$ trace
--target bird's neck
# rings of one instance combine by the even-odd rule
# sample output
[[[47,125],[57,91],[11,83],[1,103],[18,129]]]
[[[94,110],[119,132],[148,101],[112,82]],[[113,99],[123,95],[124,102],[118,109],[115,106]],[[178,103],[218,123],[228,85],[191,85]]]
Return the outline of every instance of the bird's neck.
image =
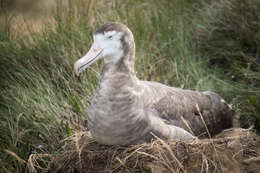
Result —
[[[139,81],[135,74],[134,67],[134,54],[124,54],[127,55],[121,58],[120,58],[118,62],[108,63],[105,62],[102,70],[102,74],[99,83],[94,100],[93,99],[93,104],[103,103],[103,100],[109,99],[107,102],[107,106],[112,108],[110,109],[114,111],[114,107],[122,107],[121,104],[123,104],[123,100],[125,101],[129,100],[133,100],[134,95],[133,94],[133,93],[139,85]],[[124,105],[126,106],[131,106],[132,102],[130,101],[129,102]]]
[[[127,53],[116,61],[104,61],[104,65],[102,70],[102,74],[100,82],[104,81],[102,80],[113,79],[119,77],[122,79],[126,79],[129,81],[130,81],[136,78],[136,76],[134,68],[134,53]]]
[[[104,90],[104,89],[111,93],[115,92],[119,93],[124,90],[128,87],[130,87],[136,84],[138,80],[135,74],[134,68],[130,66],[129,66],[124,62],[119,62],[115,64],[104,64],[101,77],[99,84],[98,91],[100,90]]]

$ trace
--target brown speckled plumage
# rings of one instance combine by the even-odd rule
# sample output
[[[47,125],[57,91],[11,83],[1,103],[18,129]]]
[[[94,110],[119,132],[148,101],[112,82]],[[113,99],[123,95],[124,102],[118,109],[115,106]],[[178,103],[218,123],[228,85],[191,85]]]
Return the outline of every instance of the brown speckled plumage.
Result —
[[[128,145],[150,141],[153,137],[152,133],[163,139],[171,139],[186,140],[193,139],[198,136],[207,134],[205,126],[200,115],[201,113],[211,135],[215,135],[224,129],[232,126],[232,112],[228,105],[216,94],[212,92],[200,92],[175,88],[154,82],[142,81],[137,78],[134,71],[135,53],[135,47],[133,35],[129,29],[124,25],[117,23],[107,23],[97,30],[95,34],[103,34],[108,31],[115,31],[124,33],[120,39],[124,55],[117,63],[104,63],[102,74],[96,93],[88,110],[88,126],[93,136],[98,142],[111,145],[117,144],[124,145]]]

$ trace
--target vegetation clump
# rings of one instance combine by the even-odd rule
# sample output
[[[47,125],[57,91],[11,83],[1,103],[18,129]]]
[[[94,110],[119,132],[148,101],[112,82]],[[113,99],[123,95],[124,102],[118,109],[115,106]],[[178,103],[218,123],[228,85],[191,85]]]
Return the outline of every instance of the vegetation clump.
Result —
[[[215,1],[205,6],[200,14],[203,19],[197,29],[197,45],[200,51],[208,55],[209,61],[209,65],[212,67],[217,67],[224,72],[223,78],[228,78],[232,81],[234,81],[233,85],[242,87],[243,91],[239,91],[240,102],[238,107],[240,107],[243,115],[242,118],[242,126],[247,127],[249,126],[248,120],[254,118],[254,121],[257,128],[260,128],[260,94],[259,92],[260,80],[260,17],[259,13],[260,9],[260,1],[256,0],[231,0],[229,1]]]

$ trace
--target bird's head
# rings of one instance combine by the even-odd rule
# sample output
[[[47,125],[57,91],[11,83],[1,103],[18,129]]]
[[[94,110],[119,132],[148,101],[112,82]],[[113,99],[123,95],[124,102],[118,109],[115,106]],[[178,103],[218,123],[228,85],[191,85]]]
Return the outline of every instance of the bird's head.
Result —
[[[104,58],[104,63],[107,64],[116,64],[124,60],[124,61],[129,64],[133,64],[130,62],[134,61],[134,57],[135,47],[134,41],[132,33],[125,25],[118,23],[106,23],[94,33],[92,46],[91,47],[87,54],[77,61],[75,62],[74,67],[75,74],[78,75],[83,71],[90,65],[99,59]]]

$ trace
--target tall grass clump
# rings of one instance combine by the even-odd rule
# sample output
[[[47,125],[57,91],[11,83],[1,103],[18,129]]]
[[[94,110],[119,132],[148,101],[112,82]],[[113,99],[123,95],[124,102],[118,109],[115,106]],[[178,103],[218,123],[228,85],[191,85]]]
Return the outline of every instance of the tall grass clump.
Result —
[[[56,153],[63,144],[66,137],[70,136],[74,129],[80,129],[81,123],[83,119],[85,106],[88,106],[88,98],[92,95],[96,79],[93,74],[86,77],[88,84],[80,85],[77,78],[73,77],[72,66],[73,62],[81,55],[81,51],[90,41],[90,27],[86,24],[83,26],[74,15],[75,11],[75,5],[68,10],[61,13],[56,13],[53,20],[46,24],[46,26],[40,33],[31,31],[29,26],[25,29],[29,30],[30,34],[13,36],[9,29],[3,28],[0,34],[0,66],[1,72],[0,76],[1,80],[0,128],[0,139],[1,143],[0,148],[0,172],[26,172],[26,163],[30,154],[37,153]],[[84,100],[78,93],[80,92],[85,93]],[[80,14],[87,18],[87,14],[83,12]],[[88,88],[87,92],[84,87]]]
[[[215,1],[205,6],[200,14],[202,19],[197,28],[198,46],[200,51],[208,55],[210,67],[217,67],[223,73],[220,77],[231,84],[229,94],[224,94],[234,99],[234,103],[243,113],[242,117],[245,122],[243,123],[246,127],[248,125],[247,121],[250,115],[254,119],[256,127],[260,127],[260,72],[260,18],[259,14],[260,8],[260,1],[256,0],[252,0],[248,1],[244,0],[232,0],[230,1],[225,0]],[[248,117],[244,119],[243,116]]]
[[[205,48],[208,40],[204,39],[204,35],[198,35],[198,22],[204,27],[199,32],[206,31],[208,24],[214,23],[212,15],[219,11],[212,8],[208,13],[207,19],[208,23],[199,16],[205,12],[198,9],[198,5],[205,5],[204,0],[173,1],[169,0],[158,1],[154,0],[135,1],[131,0],[96,1],[92,0],[69,0],[65,7],[60,0],[50,20],[44,20],[40,28],[35,30],[26,23],[28,19],[23,19],[25,27],[18,27],[11,29],[15,23],[11,18],[6,17],[7,21],[0,27],[0,85],[1,89],[0,104],[0,172],[10,172],[41,171],[45,168],[52,157],[60,153],[62,148],[68,142],[75,132],[85,130],[84,121],[87,116],[85,112],[92,98],[100,76],[102,61],[92,65],[79,77],[75,77],[72,67],[74,62],[86,53],[92,42],[92,35],[95,30],[104,23],[110,21],[116,21],[126,24],[133,32],[136,44],[136,67],[137,75],[140,79],[158,81],[169,85],[187,89],[216,91],[229,101],[238,105],[245,103],[244,97],[247,92],[252,103],[259,104],[253,97],[257,88],[252,80],[253,74],[257,74],[254,65],[246,68],[248,82],[246,86],[244,80],[233,81],[226,76],[219,67],[212,66],[212,50]],[[33,168],[29,165],[36,154],[46,157],[37,163],[37,167]],[[245,114],[248,110],[252,113],[251,107],[241,106]],[[226,58],[231,57],[226,54]]]

